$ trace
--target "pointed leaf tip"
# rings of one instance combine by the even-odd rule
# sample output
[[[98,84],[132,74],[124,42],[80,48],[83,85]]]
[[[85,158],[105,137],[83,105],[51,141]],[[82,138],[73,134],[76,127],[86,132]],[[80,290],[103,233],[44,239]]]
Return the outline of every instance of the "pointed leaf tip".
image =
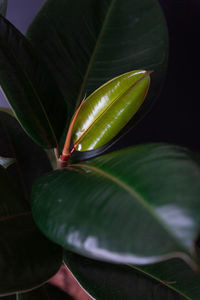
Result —
[[[150,75],[153,71],[136,70],[121,75],[107,82],[95,91],[85,100],[80,109],[75,121],[74,121],[72,133],[72,139],[73,147],[78,151],[86,151],[98,148],[104,145],[117,135],[120,131],[136,113],[142,104],[147,94],[150,83]]]

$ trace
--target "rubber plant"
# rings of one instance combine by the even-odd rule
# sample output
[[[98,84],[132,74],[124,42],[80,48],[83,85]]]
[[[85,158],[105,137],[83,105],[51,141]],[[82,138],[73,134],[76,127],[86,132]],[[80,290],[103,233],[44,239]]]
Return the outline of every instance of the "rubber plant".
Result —
[[[198,160],[190,150],[177,146],[161,143],[140,145],[112,152],[108,148],[139,122],[152,106],[161,89],[167,66],[167,29],[161,9],[156,0],[76,0],[47,0],[24,36],[5,18],[7,0],[0,0],[0,84],[12,109],[1,108],[0,119],[0,289],[1,299],[72,299],[70,296],[48,283],[63,265],[67,266],[87,293],[96,299],[169,300],[200,299],[199,249],[200,205],[199,199],[200,187],[200,169]]]

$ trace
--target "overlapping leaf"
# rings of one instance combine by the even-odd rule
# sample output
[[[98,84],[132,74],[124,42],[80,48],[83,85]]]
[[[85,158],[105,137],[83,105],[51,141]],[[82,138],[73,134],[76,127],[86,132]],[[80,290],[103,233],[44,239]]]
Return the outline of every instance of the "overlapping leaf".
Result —
[[[139,120],[150,107],[158,94],[162,83],[165,72],[167,56],[167,33],[166,26],[162,12],[156,0],[130,0],[126,1],[120,0],[88,0],[70,1],[60,0],[59,4],[53,0],[48,0],[42,8],[30,27],[27,35],[31,42],[43,55],[68,105],[70,113],[68,122],[77,106],[86,94],[87,96],[105,82],[123,73],[133,70],[141,69],[148,70],[154,70],[152,77],[152,83],[149,95],[141,109],[134,118],[118,136],[113,140],[116,140]],[[84,153],[77,158],[80,159],[84,156],[91,157],[104,151],[109,145],[105,147],[101,148],[96,151]],[[65,138],[66,132],[63,137]]]
[[[42,59],[34,50],[27,40],[11,23],[4,18],[0,16],[0,84],[19,121],[29,136],[38,144],[45,148],[57,147],[58,141],[61,135],[66,122],[66,106],[60,93],[54,81],[45,66]]]
[[[184,262],[179,259],[173,259],[169,261],[151,265],[143,266],[119,265],[92,260],[68,251],[65,251],[65,261],[81,284],[95,299],[112,299],[119,300],[123,299],[130,300],[145,300],[149,299],[158,300],[185,300],[195,300],[200,298],[200,293],[199,289],[200,281],[200,276],[199,272],[192,271]]]
[[[46,281],[56,273],[59,268],[62,261],[62,252],[59,246],[52,243],[43,236],[37,228],[32,218],[31,212],[27,202],[4,168],[0,165],[0,188],[1,192],[0,205],[0,266],[0,295],[4,295],[30,289],[41,284]]]
[[[49,173],[40,178],[33,187],[32,196],[32,205],[34,218],[40,229],[51,239],[68,249],[87,256],[103,260],[122,263],[129,263],[141,265],[156,262],[174,257],[180,257],[189,263],[195,269],[195,262],[194,243],[200,228],[200,204],[199,199],[200,187],[199,183],[200,177],[200,166],[186,149],[167,145],[153,144],[135,147],[109,154],[84,163],[73,165],[67,169],[59,170]]]

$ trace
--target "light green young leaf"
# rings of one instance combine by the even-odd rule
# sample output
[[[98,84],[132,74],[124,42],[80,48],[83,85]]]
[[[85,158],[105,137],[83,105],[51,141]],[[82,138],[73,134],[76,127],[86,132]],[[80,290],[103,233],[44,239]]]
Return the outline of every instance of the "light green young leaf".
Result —
[[[73,150],[84,151],[93,150],[103,146],[112,140],[138,111],[146,96],[150,83],[150,71],[138,70],[123,74],[111,80],[100,87],[85,100],[84,99],[75,114],[70,125],[66,141],[61,158],[64,162],[75,151]],[[71,150],[69,152],[71,135],[72,135]]]
[[[139,71],[134,71],[124,74],[113,79],[102,86],[93,93],[86,99],[81,108],[74,124],[72,135],[72,143],[76,150],[81,151],[86,151],[95,149],[102,146],[110,141],[128,122],[135,114],[142,104],[149,88],[150,80],[149,71]]]

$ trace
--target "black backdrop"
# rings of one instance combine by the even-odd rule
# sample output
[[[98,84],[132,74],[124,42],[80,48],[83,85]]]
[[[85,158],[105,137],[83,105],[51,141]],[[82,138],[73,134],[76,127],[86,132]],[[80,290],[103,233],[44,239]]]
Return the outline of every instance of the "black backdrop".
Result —
[[[200,149],[200,139],[199,135],[200,123],[200,0],[160,0],[166,19],[168,25],[169,35],[169,64],[165,83],[162,92],[153,108],[145,118],[127,135],[114,146],[114,148],[149,142],[166,142],[186,146],[196,150]]]

